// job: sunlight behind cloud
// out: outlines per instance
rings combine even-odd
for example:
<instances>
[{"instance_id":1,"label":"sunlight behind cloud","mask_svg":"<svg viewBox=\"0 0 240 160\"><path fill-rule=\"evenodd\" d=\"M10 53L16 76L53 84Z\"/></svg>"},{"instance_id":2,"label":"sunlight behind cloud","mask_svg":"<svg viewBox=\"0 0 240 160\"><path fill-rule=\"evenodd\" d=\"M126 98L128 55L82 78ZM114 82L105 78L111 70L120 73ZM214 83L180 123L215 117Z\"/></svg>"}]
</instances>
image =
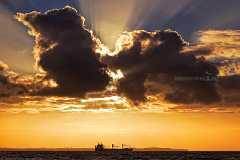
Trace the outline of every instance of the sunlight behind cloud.
<instances>
[{"instance_id":1,"label":"sunlight behind cloud","mask_svg":"<svg viewBox=\"0 0 240 160\"><path fill-rule=\"evenodd\" d=\"M95 31L102 41L105 44L112 50L114 49L116 40L122 32L131 30L132 29L142 29L147 22L156 12L160 12L158 20L158 24L163 25L172 18L176 15L188 4L193 0L186 0L180 4L179 4L177 0L163 1L165 0L151 0L153 1L145 0L123 0L119 1L107 0L79 0L80 8L81 13L85 16L89 24L91 29Z\"/></svg>"},{"instance_id":2,"label":"sunlight behind cloud","mask_svg":"<svg viewBox=\"0 0 240 160\"><path fill-rule=\"evenodd\" d=\"M90 24L92 29L99 35L101 40L106 44L107 44L109 48L114 48L115 41L121 32L127 29L127 25L130 17L134 8L134 6L136 2L136 0L129 1L127 0L118 1L106 0L98 1L100 0L80 0L80 10L85 17L86 17Z\"/></svg>"}]
</instances>

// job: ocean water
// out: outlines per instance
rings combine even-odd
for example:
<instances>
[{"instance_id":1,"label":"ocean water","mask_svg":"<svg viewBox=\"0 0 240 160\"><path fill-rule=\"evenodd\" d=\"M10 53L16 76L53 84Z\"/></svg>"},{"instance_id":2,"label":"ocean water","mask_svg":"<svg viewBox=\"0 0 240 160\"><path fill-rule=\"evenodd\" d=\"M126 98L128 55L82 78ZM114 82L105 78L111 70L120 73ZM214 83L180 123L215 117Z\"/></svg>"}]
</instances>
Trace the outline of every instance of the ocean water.
<instances>
[{"instance_id":1,"label":"ocean water","mask_svg":"<svg viewBox=\"0 0 240 160\"><path fill-rule=\"evenodd\" d=\"M240 152L136 152L121 154L110 154L112 153L103 154L92 152L36 152L31 151L27 152L0 152L0 160L240 160Z\"/></svg>"}]
</instances>

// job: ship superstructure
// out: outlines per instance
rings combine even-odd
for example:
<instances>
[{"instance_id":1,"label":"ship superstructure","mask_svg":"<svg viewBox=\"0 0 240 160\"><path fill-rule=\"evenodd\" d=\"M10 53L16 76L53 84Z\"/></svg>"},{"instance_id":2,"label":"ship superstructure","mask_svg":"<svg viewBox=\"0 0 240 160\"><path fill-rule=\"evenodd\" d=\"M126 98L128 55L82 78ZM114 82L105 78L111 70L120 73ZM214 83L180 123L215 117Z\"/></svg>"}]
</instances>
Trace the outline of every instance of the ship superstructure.
<instances>
[{"instance_id":1,"label":"ship superstructure","mask_svg":"<svg viewBox=\"0 0 240 160\"><path fill-rule=\"evenodd\" d=\"M105 148L105 147L102 143L98 143L95 147L95 152L131 152L134 150L131 148L127 146L129 145L126 145L122 144L121 149L120 147L113 144L112 143L112 148Z\"/></svg>"}]
</instances>

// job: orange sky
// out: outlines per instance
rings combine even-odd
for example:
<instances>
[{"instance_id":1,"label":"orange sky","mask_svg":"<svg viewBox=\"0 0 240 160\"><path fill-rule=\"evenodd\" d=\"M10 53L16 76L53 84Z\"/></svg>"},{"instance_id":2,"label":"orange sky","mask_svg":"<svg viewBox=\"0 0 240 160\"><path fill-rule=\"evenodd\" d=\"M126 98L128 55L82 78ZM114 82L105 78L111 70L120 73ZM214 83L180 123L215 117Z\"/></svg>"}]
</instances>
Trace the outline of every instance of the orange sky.
<instances>
[{"instance_id":1,"label":"orange sky","mask_svg":"<svg viewBox=\"0 0 240 160\"><path fill-rule=\"evenodd\" d=\"M101 141L108 145L113 143L118 144L125 143L137 147L162 147L181 148L193 150L240 150L240 141L239 137L240 129L240 114L234 113L155 113L129 112L124 112L103 113L85 112L74 112L70 113L50 112L40 113L36 114L24 113L15 114L11 113L0 113L0 147L17 147L21 148L42 147L93 147L95 143Z\"/></svg>"},{"instance_id":2,"label":"orange sky","mask_svg":"<svg viewBox=\"0 0 240 160\"><path fill-rule=\"evenodd\" d=\"M60 98L54 97L34 97L30 96L4 97L0 98L0 148L54 148L71 147L75 148L92 147L98 142L102 142L110 147L112 143L121 145L122 143L131 145L133 147L152 147L173 148L195 150L236 150L240 151L240 111L239 106L233 106L234 103L227 104L201 105L182 105L169 104L162 100L165 98L160 94L147 97L149 101L139 106L133 106L127 101L126 97L120 97L112 87L111 85L105 93L95 93L89 96L85 99L71 98L66 97ZM16 21L13 17L12 13L0 6L1 13L0 18L0 23L5 24L1 30L5 31L3 35L4 39L0 60L6 61L13 70L23 73L34 73L34 59L32 55L33 46L34 41L20 25ZM94 29L105 44L112 49L120 33L126 29L130 22L135 23L131 18L134 11L137 17L141 17L141 21L136 24L139 28L147 19L149 15L143 16L135 9L137 0L134 0L132 3L119 8L125 8L125 12L117 12L118 5L114 7L107 3L112 8L117 11L111 15L107 13L104 6L97 4L96 15L81 8ZM210 61L220 57L239 60L239 52L240 48L239 37L240 31L228 30L223 31L211 30L199 32L198 44L189 48L208 47L212 48L212 53L204 57ZM219 67L220 75L223 76L236 74L240 74L240 63L234 63ZM191 1L186 1L184 5L179 5L168 11L168 18L173 17L186 5ZM8 96L10 88L4 86L1 92L5 91ZM234 95L233 99L238 99L239 94L238 90ZM226 97L231 96L228 92L222 92ZM87 2L81 6L89 5ZM24 76L22 81L28 79ZM109 18L109 23L104 20ZM34 77L31 77L30 80L34 81ZM121 75L115 75L116 79L120 77L117 77ZM161 9L166 6L162 5Z\"/></svg>"}]
</instances>

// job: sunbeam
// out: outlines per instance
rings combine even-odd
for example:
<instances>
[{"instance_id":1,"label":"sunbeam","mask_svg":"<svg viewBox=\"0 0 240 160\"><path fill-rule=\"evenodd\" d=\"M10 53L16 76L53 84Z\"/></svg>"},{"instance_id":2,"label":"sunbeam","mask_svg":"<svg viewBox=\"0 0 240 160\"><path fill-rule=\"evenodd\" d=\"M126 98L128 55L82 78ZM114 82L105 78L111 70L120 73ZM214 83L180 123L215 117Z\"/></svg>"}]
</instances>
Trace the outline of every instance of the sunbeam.
<instances>
[{"instance_id":1,"label":"sunbeam","mask_svg":"<svg viewBox=\"0 0 240 160\"><path fill-rule=\"evenodd\" d=\"M100 38L109 48L113 49L116 40L121 33L122 32L127 29L128 22L130 18L134 8L136 1L137 0L133 0L129 2L128 0L117 1L107 0L100 1L96 0L80 0L80 9L82 13L88 20L92 29L95 31Z\"/></svg>"},{"instance_id":2,"label":"sunbeam","mask_svg":"<svg viewBox=\"0 0 240 160\"><path fill-rule=\"evenodd\" d=\"M184 7L193 0L187 0L183 2L179 5L176 0L165 1L163 0L154 0L150 1L146 0L124 0L120 1L104 0L100 1L96 0L79 0L80 8L81 13L85 16L91 29L95 31L105 45L106 44L110 49L114 49L116 40L123 31L128 31L134 29L143 29L148 22L148 20L154 19L154 21L159 21L160 26L162 26L173 17L179 13ZM160 12L156 18L156 12Z\"/></svg>"},{"instance_id":3,"label":"sunbeam","mask_svg":"<svg viewBox=\"0 0 240 160\"><path fill-rule=\"evenodd\" d=\"M128 28L133 29L145 29L149 24L153 25L152 29L158 29L166 24L174 17L180 13L187 5L192 4L190 3L194 0L187 0L181 1L181 3L180 4L178 0L167 0L169 1L161 0L150 0L152 1L144 0L139 0L135 2L135 6L131 15L131 16L130 20L128 24ZM152 23L154 22L159 22L157 23Z\"/></svg>"},{"instance_id":4,"label":"sunbeam","mask_svg":"<svg viewBox=\"0 0 240 160\"><path fill-rule=\"evenodd\" d=\"M33 69L34 60L33 59L32 52L33 40L26 34L26 30L25 30L16 22L14 18L14 14L1 5L0 6L0 24L5 24L0 26L0 42L1 40L0 46L2 54L0 54L0 59L4 61L6 63L13 69L23 73L30 73L34 72ZM24 61L24 63L17 63L21 61Z\"/></svg>"}]
</instances>

